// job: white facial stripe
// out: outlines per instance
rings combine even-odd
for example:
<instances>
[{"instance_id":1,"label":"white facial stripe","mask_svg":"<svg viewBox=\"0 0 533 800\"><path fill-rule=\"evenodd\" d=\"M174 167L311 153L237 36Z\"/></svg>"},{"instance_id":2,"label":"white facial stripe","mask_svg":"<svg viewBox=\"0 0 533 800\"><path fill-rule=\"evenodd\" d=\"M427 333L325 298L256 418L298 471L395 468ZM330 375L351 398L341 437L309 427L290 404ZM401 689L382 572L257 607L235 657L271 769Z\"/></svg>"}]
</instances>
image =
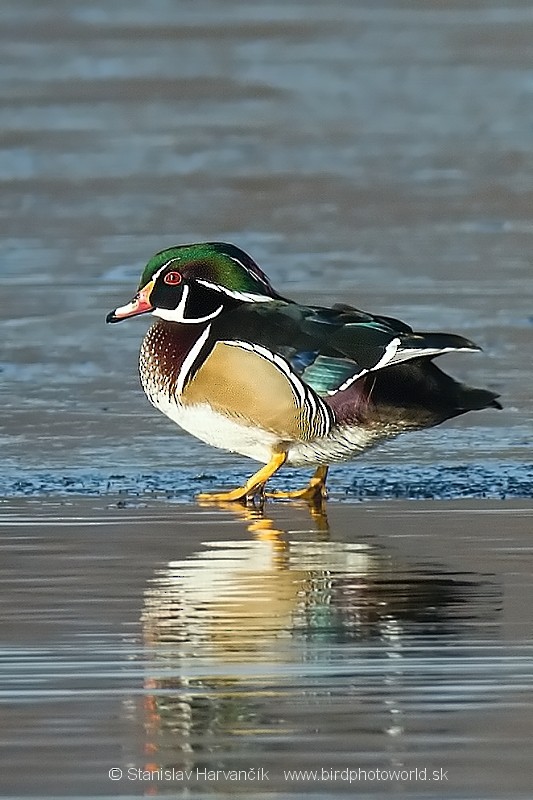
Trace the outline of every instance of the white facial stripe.
<instances>
[{"instance_id":1,"label":"white facial stripe","mask_svg":"<svg viewBox=\"0 0 533 800\"><path fill-rule=\"evenodd\" d=\"M185 317L187 299L190 291L188 285L184 283L182 292L182 296L178 305L175 309L154 308L153 314L165 320L170 321L191 324L201 323L213 319L220 314L223 309L223 305L221 305L211 314L195 318Z\"/></svg>"},{"instance_id":2,"label":"white facial stripe","mask_svg":"<svg viewBox=\"0 0 533 800\"><path fill-rule=\"evenodd\" d=\"M230 259L236 263L248 273L252 277L256 280L260 280L266 287L270 288L268 281L267 281L255 273L245 265L237 258L233 256L230 256Z\"/></svg>"},{"instance_id":3,"label":"white facial stripe","mask_svg":"<svg viewBox=\"0 0 533 800\"><path fill-rule=\"evenodd\" d=\"M275 298L259 294L248 292L241 292L232 290L224 286L202 279L197 278L196 282L206 287L225 294L230 297L246 302L271 302L275 300Z\"/></svg>"},{"instance_id":4,"label":"white facial stripe","mask_svg":"<svg viewBox=\"0 0 533 800\"><path fill-rule=\"evenodd\" d=\"M211 325L208 325L202 334L188 353L181 366L176 383L176 393L179 398L181 396L188 374L208 337L210 333Z\"/></svg>"},{"instance_id":5,"label":"white facial stripe","mask_svg":"<svg viewBox=\"0 0 533 800\"><path fill-rule=\"evenodd\" d=\"M152 280L155 282L157 279L166 268L171 264L176 261L178 260L174 258L170 259L162 265L152 277Z\"/></svg>"}]
</instances>

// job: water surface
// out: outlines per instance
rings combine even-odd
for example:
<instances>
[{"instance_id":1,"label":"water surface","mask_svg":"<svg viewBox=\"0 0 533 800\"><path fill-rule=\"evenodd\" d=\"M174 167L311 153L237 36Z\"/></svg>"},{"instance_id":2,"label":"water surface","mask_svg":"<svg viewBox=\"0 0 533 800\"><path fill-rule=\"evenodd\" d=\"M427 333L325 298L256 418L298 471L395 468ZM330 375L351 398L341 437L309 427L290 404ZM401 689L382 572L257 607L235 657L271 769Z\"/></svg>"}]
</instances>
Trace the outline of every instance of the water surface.
<instances>
[{"instance_id":1,"label":"water surface","mask_svg":"<svg viewBox=\"0 0 533 800\"><path fill-rule=\"evenodd\" d=\"M297 504L272 504L267 513L181 506L126 509L93 500L40 504L38 521L32 499L2 504L2 636L1 695L3 726L2 782L7 794L59 796L170 794L200 796L290 796L308 793L324 798L357 792L358 796L485 797L529 797L532 775L529 756L533 698L531 502L381 502L347 506L331 504L326 519ZM355 786L342 779L343 770L416 770L447 776L441 780L360 780ZM222 775L252 770L268 776L251 783ZM322 778L294 774L289 771L318 769ZM123 770L121 780L109 781L109 769Z\"/></svg>"}]
</instances>

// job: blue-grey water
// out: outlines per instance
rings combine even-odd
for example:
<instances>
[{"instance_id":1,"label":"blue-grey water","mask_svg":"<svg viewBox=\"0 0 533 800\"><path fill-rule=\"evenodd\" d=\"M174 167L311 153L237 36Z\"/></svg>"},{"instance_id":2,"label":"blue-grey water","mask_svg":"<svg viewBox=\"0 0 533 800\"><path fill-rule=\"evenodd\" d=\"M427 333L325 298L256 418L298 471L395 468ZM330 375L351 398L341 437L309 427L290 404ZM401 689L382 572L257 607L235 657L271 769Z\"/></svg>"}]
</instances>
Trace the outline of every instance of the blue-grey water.
<instances>
[{"instance_id":1,"label":"blue-grey water","mask_svg":"<svg viewBox=\"0 0 533 800\"><path fill-rule=\"evenodd\" d=\"M0 641L1 795L12 797L171 796L316 797L530 798L533 784L532 538L533 196L533 7L525 0L378 0L284 0L129 0L3 0L0 17L0 408ZM480 343L484 353L443 358L441 364L460 379L501 392L504 410L471 414L427 432L407 435L331 472L327 519L298 504L268 503L265 512L200 507L193 500L198 492L243 481L255 466L243 458L211 449L182 433L148 405L137 383L136 358L146 319L105 327L105 313L132 296L145 260L165 245L209 239L231 241L251 252L283 294L314 303L344 302L405 319L416 328L458 332ZM289 469L277 478L278 487L296 486L306 476ZM369 775L372 770L401 770L398 777ZM286 770L319 770L298 777Z\"/></svg>"},{"instance_id":2,"label":"blue-grey water","mask_svg":"<svg viewBox=\"0 0 533 800\"><path fill-rule=\"evenodd\" d=\"M317 797L530 798L533 683L531 501L378 501L352 505L331 503L327 517L312 518L302 505L273 504L263 518L253 511L203 508L186 505L123 508L108 499L46 502L14 499L2 504L1 623L2 787L7 796L140 796L158 794L186 797Z\"/></svg>"}]
</instances>

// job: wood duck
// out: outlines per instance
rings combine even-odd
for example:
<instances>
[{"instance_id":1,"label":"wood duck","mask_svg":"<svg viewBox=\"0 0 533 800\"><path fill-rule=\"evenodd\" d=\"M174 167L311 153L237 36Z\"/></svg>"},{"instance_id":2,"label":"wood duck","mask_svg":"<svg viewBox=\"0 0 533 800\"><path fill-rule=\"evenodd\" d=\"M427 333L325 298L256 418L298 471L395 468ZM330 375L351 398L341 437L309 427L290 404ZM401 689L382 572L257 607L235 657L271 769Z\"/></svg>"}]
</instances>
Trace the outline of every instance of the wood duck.
<instances>
[{"instance_id":1,"label":"wood duck","mask_svg":"<svg viewBox=\"0 0 533 800\"><path fill-rule=\"evenodd\" d=\"M263 495L266 481L284 465L317 467L307 488L270 495L310 499L324 497L328 464L351 459L373 445L406 431L427 428L471 410L501 407L494 392L461 384L437 368L432 359L444 353L480 351L479 347L461 335L415 332L407 324L389 317L367 313L342 303L328 307L301 305L280 295L251 257L233 244L213 242L170 247L152 257L142 273L137 293L131 301L109 313L106 321L112 323L150 312L157 318L143 339L140 354L140 381L151 403L189 433L214 446L245 455L264 464L241 488L199 497L220 501L242 501Z\"/></svg>"}]
</instances>

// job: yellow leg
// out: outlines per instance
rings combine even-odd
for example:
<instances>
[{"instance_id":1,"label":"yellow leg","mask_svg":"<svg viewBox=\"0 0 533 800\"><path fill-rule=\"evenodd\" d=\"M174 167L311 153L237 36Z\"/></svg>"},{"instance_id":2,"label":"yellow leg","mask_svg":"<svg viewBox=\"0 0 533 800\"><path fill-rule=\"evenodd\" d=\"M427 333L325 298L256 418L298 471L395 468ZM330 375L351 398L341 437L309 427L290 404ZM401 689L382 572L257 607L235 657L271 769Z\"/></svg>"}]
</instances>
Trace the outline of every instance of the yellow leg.
<instances>
[{"instance_id":1,"label":"yellow leg","mask_svg":"<svg viewBox=\"0 0 533 800\"><path fill-rule=\"evenodd\" d=\"M199 500L218 502L243 500L261 493L266 482L272 475L276 473L285 462L287 457L287 453L275 453L268 464L263 467L250 477L244 486L227 492L213 493L201 493L198 497Z\"/></svg>"},{"instance_id":2,"label":"yellow leg","mask_svg":"<svg viewBox=\"0 0 533 800\"><path fill-rule=\"evenodd\" d=\"M326 497L326 482L328 471L328 466L319 466L316 470L309 483L305 488L291 491L278 491L266 494L269 497L291 499L301 499L315 501Z\"/></svg>"}]
</instances>

